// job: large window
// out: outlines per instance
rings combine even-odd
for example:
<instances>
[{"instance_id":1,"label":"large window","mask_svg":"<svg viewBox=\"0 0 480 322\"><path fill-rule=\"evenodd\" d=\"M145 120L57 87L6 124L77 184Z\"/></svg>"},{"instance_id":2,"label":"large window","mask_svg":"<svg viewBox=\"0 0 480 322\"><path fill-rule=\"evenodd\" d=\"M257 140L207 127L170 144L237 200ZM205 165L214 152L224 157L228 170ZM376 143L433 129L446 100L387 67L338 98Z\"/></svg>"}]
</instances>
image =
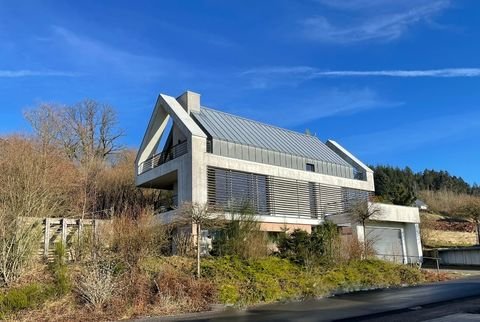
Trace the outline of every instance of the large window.
<instances>
[{"instance_id":1,"label":"large window","mask_svg":"<svg viewBox=\"0 0 480 322\"><path fill-rule=\"evenodd\" d=\"M267 198L268 180L266 176L262 175L224 169L214 168L208 167L208 200L210 205L228 211L238 211L242 209L249 209L259 214L269 214Z\"/></svg>"},{"instance_id":2,"label":"large window","mask_svg":"<svg viewBox=\"0 0 480 322\"><path fill-rule=\"evenodd\" d=\"M267 214L281 216L291 216L309 218L319 218L326 214L339 214L347 212L351 205L360 200L368 200L369 193L365 191L330 185L325 185L317 183L269 176L225 169L208 167L208 201L210 206L226 211L238 211L242 209L249 209L258 214Z\"/></svg>"}]
</instances>

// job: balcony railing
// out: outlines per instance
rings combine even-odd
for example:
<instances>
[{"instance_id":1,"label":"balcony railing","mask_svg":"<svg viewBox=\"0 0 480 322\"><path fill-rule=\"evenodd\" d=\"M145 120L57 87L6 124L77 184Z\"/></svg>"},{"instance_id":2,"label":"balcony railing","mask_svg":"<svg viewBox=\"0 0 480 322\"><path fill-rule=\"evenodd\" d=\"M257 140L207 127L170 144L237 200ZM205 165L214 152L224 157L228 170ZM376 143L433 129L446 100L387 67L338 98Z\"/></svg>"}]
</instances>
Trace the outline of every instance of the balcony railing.
<instances>
[{"instance_id":1,"label":"balcony railing","mask_svg":"<svg viewBox=\"0 0 480 322\"><path fill-rule=\"evenodd\" d=\"M169 149L153 156L140 164L138 170L139 174L142 174L169 161L179 157L187 153L188 152L187 141L185 141L173 146Z\"/></svg>"}]
</instances>

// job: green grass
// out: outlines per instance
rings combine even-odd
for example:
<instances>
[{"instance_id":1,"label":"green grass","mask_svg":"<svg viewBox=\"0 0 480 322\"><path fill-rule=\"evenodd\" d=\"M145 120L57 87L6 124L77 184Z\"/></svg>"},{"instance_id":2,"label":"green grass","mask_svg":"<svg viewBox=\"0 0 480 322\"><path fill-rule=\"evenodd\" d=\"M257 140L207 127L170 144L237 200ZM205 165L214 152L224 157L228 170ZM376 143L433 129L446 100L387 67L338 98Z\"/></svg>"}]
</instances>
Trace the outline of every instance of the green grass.
<instances>
[{"instance_id":1,"label":"green grass","mask_svg":"<svg viewBox=\"0 0 480 322\"><path fill-rule=\"evenodd\" d=\"M42 304L47 300L55 295L55 287L47 284L34 283L24 286L11 289L0 295L0 318L5 318L9 314L22 310L36 307Z\"/></svg>"}]
</instances>

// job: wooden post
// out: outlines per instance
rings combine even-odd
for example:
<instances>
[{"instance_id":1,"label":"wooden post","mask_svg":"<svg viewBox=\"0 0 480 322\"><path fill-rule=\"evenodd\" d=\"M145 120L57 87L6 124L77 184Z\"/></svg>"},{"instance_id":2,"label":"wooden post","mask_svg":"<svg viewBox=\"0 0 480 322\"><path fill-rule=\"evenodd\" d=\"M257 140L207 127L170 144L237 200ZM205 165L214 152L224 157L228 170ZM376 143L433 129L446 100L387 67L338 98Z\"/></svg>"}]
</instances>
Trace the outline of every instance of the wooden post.
<instances>
[{"instance_id":1,"label":"wooden post","mask_svg":"<svg viewBox=\"0 0 480 322\"><path fill-rule=\"evenodd\" d=\"M61 234L63 246L66 248L67 234L67 222L65 218L63 218L61 222L62 225L61 230Z\"/></svg>"},{"instance_id":2,"label":"wooden post","mask_svg":"<svg viewBox=\"0 0 480 322\"><path fill-rule=\"evenodd\" d=\"M196 224L197 236L197 278L200 278L201 276L201 267L200 263L201 249L201 227L200 223L198 223Z\"/></svg>"},{"instance_id":3,"label":"wooden post","mask_svg":"<svg viewBox=\"0 0 480 322\"><path fill-rule=\"evenodd\" d=\"M94 219L92 220L93 230L93 259L96 260L97 254L97 224L96 219Z\"/></svg>"},{"instance_id":4,"label":"wooden post","mask_svg":"<svg viewBox=\"0 0 480 322\"><path fill-rule=\"evenodd\" d=\"M82 219L78 219L78 240L80 244L83 232L83 226L84 224Z\"/></svg>"},{"instance_id":5,"label":"wooden post","mask_svg":"<svg viewBox=\"0 0 480 322\"><path fill-rule=\"evenodd\" d=\"M45 218L44 223L45 230L44 231L44 257L47 258L48 256L49 247L50 237L50 218Z\"/></svg>"}]
</instances>

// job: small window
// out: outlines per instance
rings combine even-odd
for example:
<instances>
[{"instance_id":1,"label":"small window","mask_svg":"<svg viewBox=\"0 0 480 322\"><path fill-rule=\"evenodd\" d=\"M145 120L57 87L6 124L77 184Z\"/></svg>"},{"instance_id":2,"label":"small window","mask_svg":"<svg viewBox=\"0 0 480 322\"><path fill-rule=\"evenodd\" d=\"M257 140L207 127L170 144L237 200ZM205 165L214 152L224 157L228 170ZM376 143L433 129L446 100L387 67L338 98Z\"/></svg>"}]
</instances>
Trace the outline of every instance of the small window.
<instances>
[{"instance_id":1,"label":"small window","mask_svg":"<svg viewBox=\"0 0 480 322\"><path fill-rule=\"evenodd\" d=\"M306 171L315 172L315 168L314 164L308 163L306 165Z\"/></svg>"}]
</instances>

